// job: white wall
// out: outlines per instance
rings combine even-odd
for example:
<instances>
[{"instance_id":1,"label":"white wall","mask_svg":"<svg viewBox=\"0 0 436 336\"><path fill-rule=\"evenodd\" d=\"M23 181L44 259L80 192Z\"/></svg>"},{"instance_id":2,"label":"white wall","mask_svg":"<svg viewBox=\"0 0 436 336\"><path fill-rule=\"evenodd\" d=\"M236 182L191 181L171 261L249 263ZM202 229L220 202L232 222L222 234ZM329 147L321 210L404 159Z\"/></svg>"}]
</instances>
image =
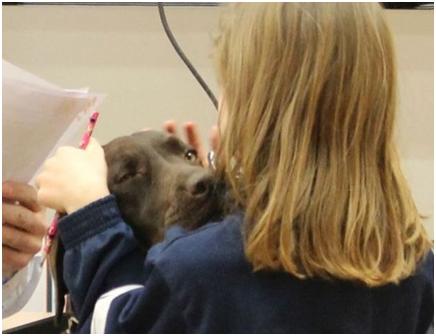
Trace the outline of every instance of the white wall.
<instances>
[{"instance_id":1,"label":"white wall","mask_svg":"<svg viewBox=\"0 0 436 336\"><path fill-rule=\"evenodd\" d=\"M216 112L206 96L177 56L167 40L160 23L156 7L118 6L3 6L3 58L42 77L67 88L76 88L88 86L94 91L106 93L107 97L101 108L102 117L94 135L103 143L122 134L127 134L145 127L159 128L164 120L171 118L181 122L191 120L199 121L204 139L216 119ZM387 15L395 35L398 49L400 77L400 107L398 136L405 169L420 210L430 218L426 220L427 229L433 234L433 11L388 11ZM169 7L167 11L168 20L177 39L189 57L216 93L217 89L210 57L211 49L211 35L216 24L219 10L215 7ZM45 310L45 293L42 285L25 309L30 311Z\"/></svg>"},{"instance_id":2,"label":"white wall","mask_svg":"<svg viewBox=\"0 0 436 336\"><path fill-rule=\"evenodd\" d=\"M434 138L434 38L433 34L434 20L434 11L413 11L389 10L387 15L393 31L397 48L399 75L399 107L397 136L403 161L404 169L421 214L429 217L424 221L432 237L434 230L434 215L433 211L434 199L433 193L434 177Z\"/></svg>"}]
</instances>

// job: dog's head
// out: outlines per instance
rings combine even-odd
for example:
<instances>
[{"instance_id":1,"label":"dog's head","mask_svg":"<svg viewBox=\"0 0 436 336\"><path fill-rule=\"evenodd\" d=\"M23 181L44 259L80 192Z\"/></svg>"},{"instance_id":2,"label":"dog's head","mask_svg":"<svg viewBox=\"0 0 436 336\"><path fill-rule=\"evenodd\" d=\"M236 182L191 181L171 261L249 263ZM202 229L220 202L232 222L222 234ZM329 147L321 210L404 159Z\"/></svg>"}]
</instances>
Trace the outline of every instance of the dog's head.
<instances>
[{"instance_id":1,"label":"dog's head","mask_svg":"<svg viewBox=\"0 0 436 336\"><path fill-rule=\"evenodd\" d=\"M126 136L117 138L103 146L108 167L108 184L110 192L116 196L118 205L124 219L133 229L137 238L145 248L162 239L163 233L168 227L174 224L178 224L188 229L193 229L202 225L209 219L220 215L222 211L222 192L212 174L208 169L202 167L195 150L176 137L162 132L152 131L145 131Z\"/></svg>"}]
</instances>

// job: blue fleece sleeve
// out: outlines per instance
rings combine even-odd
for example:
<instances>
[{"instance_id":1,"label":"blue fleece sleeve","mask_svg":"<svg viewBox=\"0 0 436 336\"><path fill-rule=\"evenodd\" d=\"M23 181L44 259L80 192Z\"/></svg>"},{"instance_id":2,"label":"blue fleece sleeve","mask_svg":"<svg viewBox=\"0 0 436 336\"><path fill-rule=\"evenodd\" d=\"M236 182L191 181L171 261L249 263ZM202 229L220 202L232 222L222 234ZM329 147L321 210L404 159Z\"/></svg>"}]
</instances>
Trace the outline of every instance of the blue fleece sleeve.
<instances>
[{"instance_id":1,"label":"blue fleece sleeve","mask_svg":"<svg viewBox=\"0 0 436 336\"><path fill-rule=\"evenodd\" d=\"M76 332L89 333L93 319L95 303L110 292L115 292L121 288L135 288L112 300L105 318L104 332L145 332L155 330L162 331L166 326L175 331L182 331L183 324L179 312L167 285L152 261L160 252L166 244L160 244L152 249L146 261L144 252L140 248L135 238L132 229L122 220L115 197L111 195L95 202L63 218L59 223L59 234L65 248L64 265L64 279L70 293L73 309L79 321L79 326ZM174 229L167 233L167 239L184 233L179 229Z\"/></svg>"},{"instance_id":2,"label":"blue fleece sleeve","mask_svg":"<svg viewBox=\"0 0 436 336\"><path fill-rule=\"evenodd\" d=\"M114 196L111 195L95 202L63 218L59 223L59 234L65 248L64 265L64 279L70 294L74 311L78 318L80 323L84 323L92 313L94 305L99 296L113 288L129 284L142 284L144 280L144 262L145 254L140 248L131 229L122 219Z\"/></svg>"}]
</instances>

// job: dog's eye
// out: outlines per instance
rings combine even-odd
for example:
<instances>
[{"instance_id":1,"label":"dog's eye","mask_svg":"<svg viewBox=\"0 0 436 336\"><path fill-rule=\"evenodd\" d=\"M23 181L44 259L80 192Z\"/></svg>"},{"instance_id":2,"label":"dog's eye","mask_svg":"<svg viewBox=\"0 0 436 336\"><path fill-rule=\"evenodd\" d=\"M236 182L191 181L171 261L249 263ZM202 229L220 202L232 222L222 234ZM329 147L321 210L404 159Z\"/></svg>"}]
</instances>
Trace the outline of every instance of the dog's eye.
<instances>
[{"instance_id":1,"label":"dog's eye","mask_svg":"<svg viewBox=\"0 0 436 336\"><path fill-rule=\"evenodd\" d=\"M193 162L195 162L198 158L197 151L194 149L190 149L185 152L185 157L188 161Z\"/></svg>"},{"instance_id":2,"label":"dog's eye","mask_svg":"<svg viewBox=\"0 0 436 336\"><path fill-rule=\"evenodd\" d=\"M132 173L126 173L122 175L117 178L117 182L120 183L124 182L131 178L135 176L137 174L134 172L130 172Z\"/></svg>"}]
</instances>

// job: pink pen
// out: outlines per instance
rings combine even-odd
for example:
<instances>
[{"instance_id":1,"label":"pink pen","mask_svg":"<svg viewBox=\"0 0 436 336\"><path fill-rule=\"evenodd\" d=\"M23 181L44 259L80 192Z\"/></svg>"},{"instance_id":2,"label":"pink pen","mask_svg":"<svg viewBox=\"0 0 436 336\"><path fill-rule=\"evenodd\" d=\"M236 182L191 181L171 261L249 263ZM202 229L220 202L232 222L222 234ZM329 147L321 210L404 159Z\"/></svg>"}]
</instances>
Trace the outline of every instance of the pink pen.
<instances>
[{"instance_id":1,"label":"pink pen","mask_svg":"<svg viewBox=\"0 0 436 336\"><path fill-rule=\"evenodd\" d=\"M57 212L54 217L51 223L48 231L46 243L44 247L43 254L42 264L43 264L47 256L50 252L54 239L57 233L58 222L60 218L61 214ZM90 140L98 118L100 113L94 112L90 118L88 125L87 130L82 137L81 142L79 146L80 149L86 149L87 146Z\"/></svg>"}]
</instances>

